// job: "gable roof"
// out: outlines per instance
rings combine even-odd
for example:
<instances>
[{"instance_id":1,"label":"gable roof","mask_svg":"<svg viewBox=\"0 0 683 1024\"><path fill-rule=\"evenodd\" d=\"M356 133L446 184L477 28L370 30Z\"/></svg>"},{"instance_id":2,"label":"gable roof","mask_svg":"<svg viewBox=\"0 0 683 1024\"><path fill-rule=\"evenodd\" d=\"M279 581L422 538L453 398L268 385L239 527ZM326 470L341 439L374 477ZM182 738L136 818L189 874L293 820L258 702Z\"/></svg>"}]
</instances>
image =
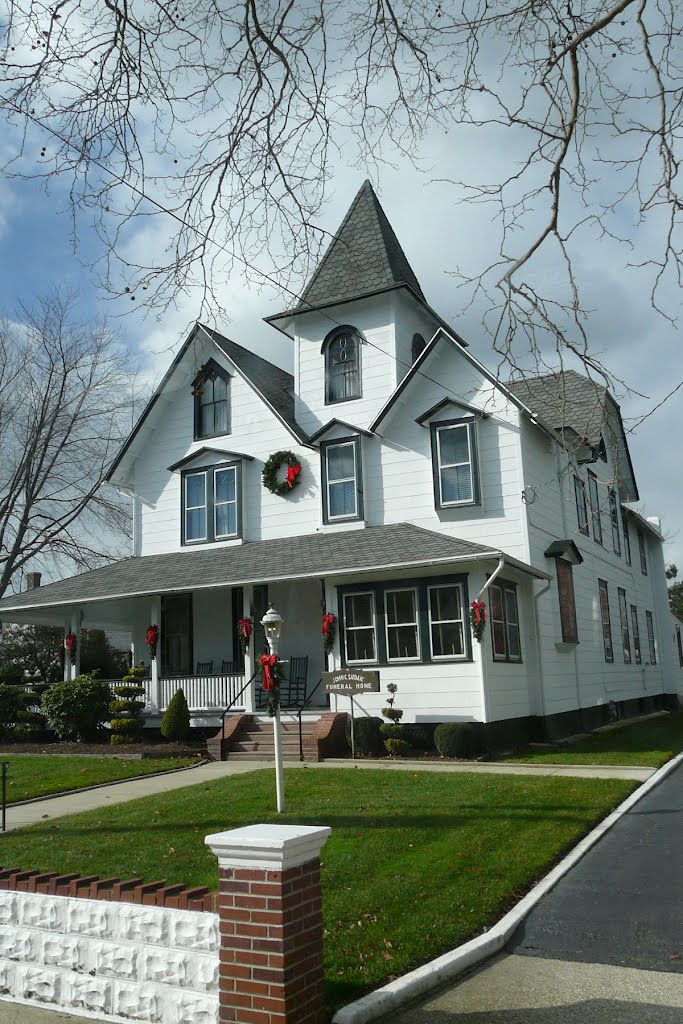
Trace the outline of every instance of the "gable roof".
<instances>
[{"instance_id":1,"label":"gable roof","mask_svg":"<svg viewBox=\"0 0 683 1024\"><path fill-rule=\"evenodd\" d=\"M577 441L584 441L596 450L603 439L612 450L619 470L619 481L626 491L629 500L638 500L638 491L619 406L605 386L573 370L567 370L547 375L507 382L507 388L518 398L544 418L555 430L560 438L567 427L573 429L577 435Z\"/></svg>"},{"instance_id":2,"label":"gable roof","mask_svg":"<svg viewBox=\"0 0 683 1024\"><path fill-rule=\"evenodd\" d=\"M294 380L292 375L274 364L232 341L213 329L197 322L153 394L113 462L105 479L110 481L183 358L188 349L195 339L199 330L203 331L232 362L239 373L271 408L298 442L307 444L307 436L296 422L294 415Z\"/></svg>"},{"instance_id":3,"label":"gable roof","mask_svg":"<svg viewBox=\"0 0 683 1024\"><path fill-rule=\"evenodd\" d=\"M226 586L300 579L365 572L384 572L388 569L413 568L497 558L503 553L497 548L447 536L405 522L350 531L281 538L218 547L127 558L79 575L0 600L0 617L7 618L8 613L73 604ZM548 578L546 573L506 555L506 561L538 578Z\"/></svg>"}]
</instances>

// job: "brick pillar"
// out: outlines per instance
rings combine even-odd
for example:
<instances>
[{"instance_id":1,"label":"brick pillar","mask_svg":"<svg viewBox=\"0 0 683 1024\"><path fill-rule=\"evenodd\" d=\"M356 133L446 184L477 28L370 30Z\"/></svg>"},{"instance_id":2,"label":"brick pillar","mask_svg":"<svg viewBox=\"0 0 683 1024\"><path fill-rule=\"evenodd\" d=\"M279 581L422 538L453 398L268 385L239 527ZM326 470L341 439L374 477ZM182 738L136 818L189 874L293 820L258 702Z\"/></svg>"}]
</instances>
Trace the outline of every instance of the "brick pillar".
<instances>
[{"instance_id":1,"label":"brick pillar","mask_svg":"<svg viewBox=\"0 0 683 1024\"><path fill-rule=\"evenodd\" d=\"M328 827L259 824L208 836L205 841L219 860L219 909L221 940L219 984L219 1023L225 1024L322 1024L325 1018L323 991L323 934L320 877L320 851L331 831Z\"/></svg>"}]
</instances>

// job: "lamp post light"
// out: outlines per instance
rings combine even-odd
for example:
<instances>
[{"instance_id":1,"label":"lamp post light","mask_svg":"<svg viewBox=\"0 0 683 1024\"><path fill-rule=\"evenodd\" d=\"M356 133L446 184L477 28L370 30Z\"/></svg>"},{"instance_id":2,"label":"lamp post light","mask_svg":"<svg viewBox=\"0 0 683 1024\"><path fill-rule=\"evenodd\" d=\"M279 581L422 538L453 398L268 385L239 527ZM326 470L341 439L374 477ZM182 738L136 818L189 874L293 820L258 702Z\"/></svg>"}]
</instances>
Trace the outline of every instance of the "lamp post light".
<instances>
[{"instance_id":1,"label":"lamp post light","mask_svg":"<svg viewBox=\"0 0 683 1024\"><path fill-rule=\"evenodd\" d=\"M283 813L285 804L281 738L279 696L278 692L277 706L273 720L277 809L278 813ZM282 616L270 605L261 622L263 626L271 655L278 656L279 644L283 621Z\"/></svg>"}]
</instances>

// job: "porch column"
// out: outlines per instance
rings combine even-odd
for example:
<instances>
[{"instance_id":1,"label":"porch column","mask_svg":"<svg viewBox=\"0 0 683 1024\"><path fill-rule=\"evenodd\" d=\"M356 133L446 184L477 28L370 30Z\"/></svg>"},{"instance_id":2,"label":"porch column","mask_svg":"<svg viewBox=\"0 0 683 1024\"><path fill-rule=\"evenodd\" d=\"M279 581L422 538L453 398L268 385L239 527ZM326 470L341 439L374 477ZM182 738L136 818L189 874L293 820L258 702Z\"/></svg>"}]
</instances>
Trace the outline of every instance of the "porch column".
<instances>
[{"instance_id":1,"label":"porch column","mask_svg":"<svg viewBox=\"0 0 683 1024\"><path fill-rule=\"evenodd\" d=\"M245 681L251 678L254 672L254 638L252 636L244 656L244 663ZM253 585L245 584L243 587L243 616L252 618L253 609ZM244 708L246 713L250 714L254 712L254 688L253 684L245 691L244 698Z\"/></svg>"},{"instance_id":2,"label":"porch column","mask_svg":"<svg viewBox=\"0 0 683 1024\"><path fill-rule=\"evenodd\" d=\"M157 646L156 658L151 659L151 666L150 697L152 705L160 710L162 697L161 690L161 673L160 669L161 651L161 641ZM150 609L150 625L160 626L160 597L157 596L152 599Z\"/></svg>"},{"instance_id":3,"label":"porch column","mask_svg":"<svg viewBox=\"0 0 683 1024\"><path fill-rule=\"evenodd\" d=\"M70 680L75 679L80 673L80 652L81 630L81 611L80 606L76 606L71 611L70 617L65 624L65 641L67 634L71 633L75 635L76 639L76 649L73 654L65 649L64 670L64 680Z\"/></svg>"}]
</instances>

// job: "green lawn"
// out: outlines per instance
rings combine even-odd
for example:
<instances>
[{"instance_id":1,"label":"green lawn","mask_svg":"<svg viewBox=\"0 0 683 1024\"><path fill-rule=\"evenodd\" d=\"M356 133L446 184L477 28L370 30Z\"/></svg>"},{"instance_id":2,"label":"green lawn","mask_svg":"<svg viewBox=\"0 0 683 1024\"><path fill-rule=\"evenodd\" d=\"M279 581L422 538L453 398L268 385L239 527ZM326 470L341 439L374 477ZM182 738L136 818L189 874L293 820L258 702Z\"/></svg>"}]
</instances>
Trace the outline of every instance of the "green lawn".
<instances>
[{"instance_id":1,"label":"green lawn","mask_svg":"<svg viewBox=\"0 0 683 1024\"><path fill-rule=\"evenodd\" d=\"M570 745L561 745L552 749L522 751L504 760L522 763L632 765L658 767L683 749L683 712L665 716L603 732L595 733Z\"/></svg>"},{"instance_id":2,"label":"green lawn","mask_svg":"<svg viewBox=\"0 0 683 1024\"><path fill-rule=\"evenodd\" d=\"M116 758L75 756L52 757L47 755L10 755L3 758L9 765L7 775L7 799L8 803L57 793L183 767L197 762L197 757L189 757L125 760Z\"/></svg>"},{"instance_id":3,"label":"green lawn","mask_svg":"<svg viewBox=\"0 0 683 1024\"><path fill-rule=\"evenodd\" d=\"M633 784L618 780L585 780L308 768L286 772L287 814L276 818L273 771L259 771L47 823L0 837L0 863L30 869L130 877L217 886L216 861L204 845L204 835L250 823L275 821L330 825L333 833L323 852L323 870L327 996L330 1007L344 1003L471 937L500 916L556 858L634 789Z\"/></svg>"}]
</instances>

